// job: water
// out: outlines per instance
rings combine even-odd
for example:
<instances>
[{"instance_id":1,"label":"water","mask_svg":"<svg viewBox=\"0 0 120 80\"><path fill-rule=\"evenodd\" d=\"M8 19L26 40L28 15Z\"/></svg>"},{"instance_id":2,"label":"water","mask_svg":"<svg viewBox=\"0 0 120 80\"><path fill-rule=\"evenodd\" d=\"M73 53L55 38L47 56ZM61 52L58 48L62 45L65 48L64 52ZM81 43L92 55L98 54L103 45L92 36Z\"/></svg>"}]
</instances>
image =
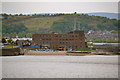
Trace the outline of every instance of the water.
<instances>
[{"instance_id":1,"label":"water","mask_svg":"<svg viewBox=\"0 0 120 80\"><path fill-rule=\"evenodd\" d=\"M12 56L4 57L2 58L3 62L3 72L2 74L3 78L118 78L118 56L16 56L10 57Z\"/></svg>"},{"instance_id":2,"label":"water","mask_svg":"<svg viewBox=\"0 0 120 80\"><path fill-rule=\"evenodd\" d=\"M106 45L104 44L111 45L119 45L120 43L92 43L95 45Z\"/></svg>"}]
</instances>

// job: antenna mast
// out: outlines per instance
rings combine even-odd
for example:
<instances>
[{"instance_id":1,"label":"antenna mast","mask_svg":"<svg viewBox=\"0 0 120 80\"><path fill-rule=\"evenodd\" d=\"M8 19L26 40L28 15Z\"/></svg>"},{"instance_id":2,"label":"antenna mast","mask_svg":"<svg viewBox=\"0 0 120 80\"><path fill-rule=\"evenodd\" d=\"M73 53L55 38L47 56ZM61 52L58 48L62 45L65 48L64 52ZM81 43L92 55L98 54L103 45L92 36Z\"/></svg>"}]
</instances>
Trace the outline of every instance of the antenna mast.
<instances>
[{"instance_id":1,"label":"antenna mast","mask_svg":"<svg viewBox=\"0 0 120 80\"><path fill-rule=\"evenodd\" d=\"M74 32L76 29L76 18L74 18Z\"/></svg>"},{"instance_id":2,"label":"antenna mast","mask_svg":"<svg viewBox=\"0 0 120 80\"><path fill-rule=\"evenodd\" d=\"M79 25L78 31L79 29L80 31L80 21L78 25Z\"/></svg>"}]
</instances>

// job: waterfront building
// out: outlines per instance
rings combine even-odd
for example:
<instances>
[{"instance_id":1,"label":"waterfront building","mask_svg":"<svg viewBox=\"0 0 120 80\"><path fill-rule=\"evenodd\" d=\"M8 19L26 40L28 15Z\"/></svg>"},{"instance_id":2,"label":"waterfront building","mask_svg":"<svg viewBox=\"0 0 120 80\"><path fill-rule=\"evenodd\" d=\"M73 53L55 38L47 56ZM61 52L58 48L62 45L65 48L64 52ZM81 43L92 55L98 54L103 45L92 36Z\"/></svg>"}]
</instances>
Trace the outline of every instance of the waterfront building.
<instances>
[{"instance_id":1,"label":"waterfront building","mask_svg":"<svg viewBox=\"0 0 120 80\"><path fill-rule=\"evenodd\" d=\"M80 50L85 48L86 47L85 42L85 38L84 31L76 30L71 32L70 32L66 34L53 33L49 34L33 34L32 36L32 40L34 41L31 41L35 44L45 47L52 49L56 49L63 50L61 49L65 50L69 49L69 50L73 49L71 50Z\"/></svg>"}]
</instances>

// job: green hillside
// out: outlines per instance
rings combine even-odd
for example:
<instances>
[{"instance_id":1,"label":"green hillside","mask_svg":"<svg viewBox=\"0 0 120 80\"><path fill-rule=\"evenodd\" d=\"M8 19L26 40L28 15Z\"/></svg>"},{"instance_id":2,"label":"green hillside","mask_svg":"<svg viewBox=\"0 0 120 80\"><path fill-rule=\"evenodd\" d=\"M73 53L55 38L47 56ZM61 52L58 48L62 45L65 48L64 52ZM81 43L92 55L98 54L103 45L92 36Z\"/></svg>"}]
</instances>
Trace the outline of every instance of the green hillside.
<instances>
[{"instance_id":1,"label":"green hillside","mask_svg":"<svg viewBox=\"0 0 120 80\"><path fill-rule=\"evenodd\" d=\"M32 37L30 36L34 33L49 33L53 32L66 33L74 29L74 26L73 28L75 21L76 23L76 27L77 29L86 31L91 30L117 30L118 28L118 20L114 19L110 19L105 17L95 16L91 16L84 14L64 14L44 15L38 14L40 15L14 15L2 14L3 18L2 19L2 26L3 36L7 36L14 37L18 35L20 37Z\"/></svg>"}]
</instances>

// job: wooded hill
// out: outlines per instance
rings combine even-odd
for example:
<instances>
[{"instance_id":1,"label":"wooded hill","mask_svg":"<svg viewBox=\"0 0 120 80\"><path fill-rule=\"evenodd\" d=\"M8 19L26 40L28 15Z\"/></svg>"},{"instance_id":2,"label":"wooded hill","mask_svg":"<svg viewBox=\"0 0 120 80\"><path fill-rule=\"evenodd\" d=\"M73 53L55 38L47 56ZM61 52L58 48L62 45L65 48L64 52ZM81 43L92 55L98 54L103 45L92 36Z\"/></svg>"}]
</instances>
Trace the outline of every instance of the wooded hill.
<instances>
[{"instance_id":1,"label":"wooded hill","mask_svg":"<svg viewBox=\"0 0 120 80\"><path fill-rule=\"evenodd\" d=\"M90 16L86 14L76 14L78 13L70 14L63 14L59 13L61 14L41 14L25 15L21 14L17 15L19 14L14 15L8 14L0 14L2 15L1 19L2 23L2 30L3 36L5 36L14 37L18 35L20 37L32 37L30 36L34 33L48 33L55 32L62 33L66 33L71 31L74 30L74 25L76 22L76 27L77 29L86 31L91 30L107 30L109 31L114 30L118 30L118 24L119 26L118 21L120 20L114 19L110 19L105 17L95 16Z\"/></svg>"}]
</instances>

